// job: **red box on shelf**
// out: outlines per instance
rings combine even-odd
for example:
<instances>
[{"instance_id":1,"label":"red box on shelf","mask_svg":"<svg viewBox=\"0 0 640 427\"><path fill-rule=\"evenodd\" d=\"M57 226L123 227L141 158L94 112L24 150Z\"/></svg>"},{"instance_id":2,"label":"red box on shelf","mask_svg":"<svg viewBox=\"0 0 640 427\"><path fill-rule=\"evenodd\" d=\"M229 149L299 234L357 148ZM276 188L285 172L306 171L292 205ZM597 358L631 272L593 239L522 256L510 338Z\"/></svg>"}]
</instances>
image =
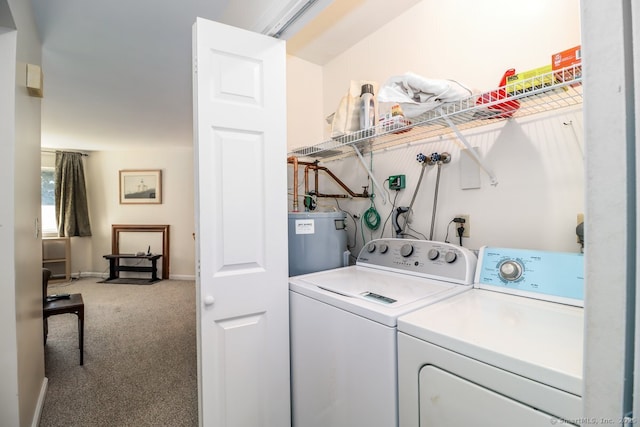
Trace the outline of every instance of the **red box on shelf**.
<instances>
[{"instance_id":1,"label":"red box on shelf","mask_svg":"<svg viewBox=\"0 0 640 427\"><path fill-rule=\"evenodd\" d=\"M553 74L557 82L569 81L581 77L581 45L556 53L551 56L552 70L559 71Z\"/></svg>"},{"instance_id":2,"label":"red box on shelf","mask_svg":"<svg viewBox=\"0 0 640 427\"><path fill-rule=\"evenodd\" d=\"M581 64L581 45L577 46L552 55L551 60L553 70L556 70L574 65Z\"/></svg>"}]
</instances>

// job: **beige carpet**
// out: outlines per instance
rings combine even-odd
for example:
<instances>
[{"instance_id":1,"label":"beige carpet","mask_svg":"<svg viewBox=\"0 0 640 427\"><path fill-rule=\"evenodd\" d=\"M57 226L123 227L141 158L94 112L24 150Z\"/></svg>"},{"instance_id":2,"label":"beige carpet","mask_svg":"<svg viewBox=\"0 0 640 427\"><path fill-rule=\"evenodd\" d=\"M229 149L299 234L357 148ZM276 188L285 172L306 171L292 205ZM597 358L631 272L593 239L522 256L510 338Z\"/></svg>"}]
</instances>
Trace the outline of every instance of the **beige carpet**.
<instances>
[{"instance_id":1,"label":"beige carpet","mask_svg":"<svg viewBox=\"0 0 640 427\"><path fill-rule=\"evenodd\" d=\"M128 426L198 426L195 298L195 282L166 280L149 285L136 285L96 283L98 279L82 279L66 285L50 285L48 293L82 293L85 306L85 339L84 366L79 365L77 317L71 314L49 317L49 331L45 353L45 373L49 381L40 426L107 426L111 427Z\"/></svg>"}]
</instances>

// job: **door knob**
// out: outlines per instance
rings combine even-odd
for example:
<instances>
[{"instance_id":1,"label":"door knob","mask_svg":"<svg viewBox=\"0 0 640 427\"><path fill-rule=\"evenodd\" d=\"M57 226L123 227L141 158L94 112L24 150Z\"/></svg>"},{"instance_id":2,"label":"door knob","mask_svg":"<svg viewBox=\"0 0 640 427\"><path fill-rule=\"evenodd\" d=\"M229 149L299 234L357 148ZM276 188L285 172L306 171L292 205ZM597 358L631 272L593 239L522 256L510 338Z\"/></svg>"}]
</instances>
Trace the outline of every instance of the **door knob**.
<instances>
[{"instance_id":1,"label":"door knob","mask_svg":"<svg viewBox=\"0 0 640 427\"><path fill-rule=\"evenodd\" d=\"M204 304L208 306L213 305L215 301L215 299L213 296L209 295L204 298Z\"/></svg>"}]
</instances>

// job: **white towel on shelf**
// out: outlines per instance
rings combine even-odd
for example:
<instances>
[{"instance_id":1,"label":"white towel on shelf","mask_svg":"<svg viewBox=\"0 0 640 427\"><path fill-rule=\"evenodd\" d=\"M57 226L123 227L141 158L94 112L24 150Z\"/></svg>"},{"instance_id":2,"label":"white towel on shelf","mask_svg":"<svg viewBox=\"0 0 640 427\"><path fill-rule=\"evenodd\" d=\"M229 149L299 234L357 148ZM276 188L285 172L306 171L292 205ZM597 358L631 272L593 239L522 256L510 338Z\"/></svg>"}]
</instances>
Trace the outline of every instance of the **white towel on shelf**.
<instances>
[{"instance_id":1,"label":"white towel on shelf","mask_svg":"<svg viewBox=\"0 0 640 427\"><path fill-rule=\"evenodd\" d=\"M443 103L456 101L470 97L474 94L472 90L453 80L433 79L425 78L410 72L403 75L390 77L381 88L378 94L378 101L384 103L400 103L406 117L411 118L418 116L425 112L435 108Z\"/></svg>"}]
</instances>

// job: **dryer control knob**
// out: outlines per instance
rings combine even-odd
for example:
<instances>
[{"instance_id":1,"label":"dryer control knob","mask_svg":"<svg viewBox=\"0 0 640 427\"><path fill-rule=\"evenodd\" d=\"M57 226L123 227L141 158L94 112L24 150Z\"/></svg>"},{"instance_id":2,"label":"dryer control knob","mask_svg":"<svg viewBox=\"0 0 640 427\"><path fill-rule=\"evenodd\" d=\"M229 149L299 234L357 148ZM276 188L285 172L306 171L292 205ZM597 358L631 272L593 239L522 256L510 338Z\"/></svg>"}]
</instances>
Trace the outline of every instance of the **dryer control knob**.
<instances>
[{"instance_id":1,"label":"dryer control knob","mask_svg":"<svg viewBox=\"0 0 640 427\"><path fill-rule=\"evenodd\" d=\"M507 281L514 281L520 278L523 272L523 267L519 262L512 260L508 260L499 265L499 274L501 278Z\"/></svg>"},{"instance_id":2,"label":"dryer control knob","mask_svg":"<svg viewBox=\"0 0 640 427\"><path fill-rule=\"evenodd\" d=\"M388 247L389 248L387 244L381 244L379 250L380 253L384 254L388 251Z\"/></svg>"},{"instance_id":3,"label":"dryer control knob","mask_svg":"<svg viewBox=\"0 0 640 427\"><path fill-rule=\"evenodd\" d=\"M445 261L448 263L452 263L457 259L457 255L454 251L450 251L445 254Z\"/></svg>"},{"instance_id":4,"label":"dryer control knob","mask_svg":"<svg viewBox=\"0 0 640 427\"><path fill-rule=\"evenodd\" d=\"M405 244L401 247L400 252L403 257L407 257L411 255L412 254L414 249L412 245L410 244Z\"/></svg>"},{"instance_id":5,"label":"dryer control knob","mask_svg":"<svg viewBox=\"0 0 640 427\"><path fill-rule=\"evenodd\" d=\"M373 253L375 251L376 247L377 246L373 243L371 243L367 246L367 250L369 253Z\"/></svg>"},{"instance_id":6,"label":"dryer control knob","mask_svg":"<svg viewBox=\"0 0 640 427\"><path fill-rule=\"evenodd\" d=\"M440 254L438 250L436 249L430 249L428 252L428 258L431 260L436 260L439 256Z\"/></svg>"}]
</instances>

